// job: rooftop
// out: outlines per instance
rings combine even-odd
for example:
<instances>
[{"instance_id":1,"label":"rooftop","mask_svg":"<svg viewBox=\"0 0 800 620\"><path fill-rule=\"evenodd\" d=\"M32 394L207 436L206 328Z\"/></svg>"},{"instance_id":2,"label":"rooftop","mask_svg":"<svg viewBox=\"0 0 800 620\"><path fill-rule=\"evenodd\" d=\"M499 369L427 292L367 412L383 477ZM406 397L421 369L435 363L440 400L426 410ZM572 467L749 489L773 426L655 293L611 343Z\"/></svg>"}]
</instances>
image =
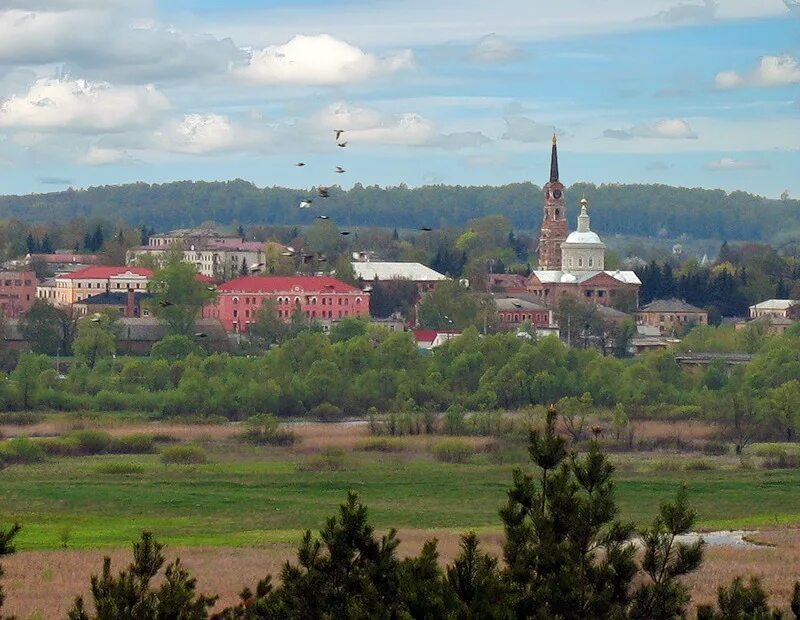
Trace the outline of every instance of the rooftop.
<instances>
[{"instance_id":1,"label":"rooftop","mask_svg":"<svg viewBox=\"0 0 800 620\"><path fill-rule=\"evenodd\" d=\"M798 300L784 299L770 299L761 302L750 307L753 309L760 310L785 310L800 303Z\"/></svg>"},{"instance_id":2,"label":"rooftop","mask_svg":"<svg viewBox=\"0 0 800 620\"><path fill-rule=\"evenodd\" d=\"M617 270L613 271L607 270L602 272L594 271L574 271L566 272L559 270L537 270L532 273L543 283L558 283L567 281L579 284L596 276L600 273L604 273L621 282L627 284L642 284L635 272L626 270ZM565 279L564 276L571 276Z\"/></svg>"},{"instance_id":3,"label":"rooftop","mask_svg":"<svg viewBox=\"0 0 800 620\"><path fill-rule=\"evenodd\" d=\"M217 287L218 293L250 293L259 292L263 293L292 292L317 293L363 293L360 289L329 276L242 276L225 283Z\"/></svg>"},{"instance_id":4,"label":"rooftop","mask_svg":"<svg viewBox=\"0 0 800 620\"><path fill-rule=\"evenodd\" d=\"M69 273L57 276L58 279L106 279L114 277L139 277L148 278L152 277L152 271L146 268L125 266L92 266Z\"/></svg>"},{"instance_id":5,"label":"rooftop","mask_svg":"<svg viewBox=\"0 0 800 620\"><path fill-rule=\"evenodd\" d=\"M513 311L517 310L532 311L547 311L546 307L540 304L529 301L520 298L510 297L505 298L495 298L495 304L498 311Z\"/></svg>"},{"instance_id":6,"label":"rooftop","mask_svg":"<svg viewBox=\"0 0 800 620\"><path fill-rule=\"evenodd\" d=\"M127 301L127 292L107 292L97 295L93 295L82 300L77 304L90 305L126 305ZM134 300L138 303L153 296L151 294L141 291L134 291Z\"/></svg>"},{"instance_id":7,"label":"rooftop","mask_svg":"<svg viewBox=\"0 0 800 620\"><path fill-rule=\"evenodd\" d=\"M675 312L694 313L706 313L706 310L694 306L680 299L674 298L669 299L657 299L642 307L640 311L645 312L656 312L671 313Z\"/></svg>"},{"instance_id":8,"label":"rooftop","mask_svg":"<svg viewBox=\"0 0 800 620\"><path fill-rule=\"evenodd\" d=\"M420 282L431 282L448 280L448 277L420 263L416 262L358 261L351 263L357 277L365 281L381 280L404 279Z\"/></svg>"}]
</instances>

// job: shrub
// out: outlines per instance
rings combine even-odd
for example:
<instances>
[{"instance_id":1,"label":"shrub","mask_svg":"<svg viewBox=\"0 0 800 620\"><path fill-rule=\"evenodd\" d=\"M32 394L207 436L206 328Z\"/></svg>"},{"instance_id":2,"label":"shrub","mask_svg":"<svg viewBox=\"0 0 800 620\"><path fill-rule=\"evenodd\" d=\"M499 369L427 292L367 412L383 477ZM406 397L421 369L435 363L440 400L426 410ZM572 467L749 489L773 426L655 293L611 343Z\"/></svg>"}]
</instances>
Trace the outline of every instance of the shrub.
<instances>
[{"instance_id":1,"label":"shrub","mask_svg":"<svg viewBox=\"0 0 800 620\"><path fill-rule=\"evenodd\" d=\"M88 455L99 454L106 452L112 442L112 438L107 432L91 429L75 430L66 437L76 442L80 447L81 452Z\"/></svg>"},{"instance_id":2,"label":"shrub","mask_svg":"<svg viewBox=\"0 0 800 620\"><path fill-rule=\"evenodd\" d=\"M712 456L719 456L728 454L729 450L729 444L724 442L718 441L709 441L702 445L701 449L704 454Z\"/></svg>"},{"instance_id":3,"label":"shrub","mask_svg":"<svg viewBox=\"0 0 800 620\"><path fill-rule=\"evenodd\" d=\"M330 472L347 470L353 468L343 448L331 447L323 450L317 455L310 458L297 466L298 471L313 472Z\"/></svg>"},{"instance_id":4,"label":"shrub","mask_svg":"<svg viewBox=\"0 0 800 620\"><path fill-rule=\"evenodd\" d=\"M787 455L787 451L785 447L781 445L771 444L763 444L755 447L754 452L755 456L762 457L784 457Z\"/></svg>"},{"instance_id":5,"label":"shrub","mask_svg":"<svg viewBox=\"0 0 800 620\"><path fill-rule=\"evenodd\" d=\"M329 403L323 403L313 408L309 411L309 416L310 416L322 422L335 422L340 421L343 417L343 413L342 409Z\"/></svg>"},{"instance_id":6,"label":"shrub","mask_svg":"<svg viewBox=\"0 0 800 620\"><path fill-rule=\"evenodd\" d=\"M464 427L464 423L466 412L463 406L457 404L453 404L446 410L444 415L445 429L446 434L454 435L463 434L465 429Z\"/></svg>"},{"instance_id":7,"label":"shrub","mask_svg":"<svg viewBox=\"0 0 800 620\"><path fill-rule=\"evenodd\" d=\"M55 457L70 457L82 455L82 450L80 444L74 439L66 437L51 437L38 440L38 444L44 451L47 455Z\"/></svg>"},{"instance_id":8,"label":"shrub","mask_svg":"<svg viewBox=\"0 0 800 620\"><path fill-rule=\"evenodd\" d=\"M155 436L149 434L139 433L125 436L112 438L107 450L108 453L117 454L146 454L154 452Z\"/></svg>"},{"instance_id":9,"label":"shrub","mask_svg":"<svg viewBox=\"0 0 800 620\"><path fill-rule=\"evenodd\" d=\"M800 457L796 454L789 454L784 450L779 448L775 450L772 450L770 455L764 456L760 466L765 469L794 469L800 467Z\"/></svg>"},{"instance_id":10,"label":"shrub","mask_svg":"<svg viewBox=\"0 0 800 620\"><path fill-rule=\"evenodd\" d=\"M0 424L4 424L22 426L27 426L37 424L45 420L45 414L34 412L3 412L0 416Z\"/></svg>"},{"instance_id":11,"label":"shrub","mask_svg":"<svg viewBox=\"0 0 800 620\"><path fill-rule=\"evenodd\" d=\"M24 436L12 439L5 443L0 449L0 453L4 462L24 464L42 462L46 456L44 451L40 445L29 438Z\"/></svg>"},{"instance_id":12,"label":"shrub","mask_svg":"<svg viewBox=\"0 0 800 620\"><path fill-rule=\"evenodd\" d=\"M138 401L135 399L131 399L130 395L122 392L104 389L97 392L94 397L94 405L101 411L122 411L131 408L132 403L134 404Z\"/></svg>"},{"instance_id":13,"label":"shrub","mask_svg":"<svg viewBox=\"0 0 800 620\"><path fill-rule=\"evenodd\" d=\"M200 446L188 444L165 447L161 453L161 462L165 464L202 464L207 462L207 458L205 450Z\"/></svg>"},{"instance_id":14,"label":"shrub","mask_svg":"<svg viewBox=\"0 0 800 620\"><path fill-rule=\"evenodd\" d=\"M96 472L101 474L118 475L129 475L140 474L144 472L144 468L142 466L130 463L111 462L102 464L96 468Z\"/></svg>"},{"instance_id":15,"label":"shrub","mask_svg":"<svg viewBox=\"0 0 800 620\"><path fill-rule=\"evenodd\" d=\"M407 448L407 443L398 438L380 437L374 437L367 440L360 444L358 448L360 450L370 452L382 452L386 453L397 452L401 452Z\"/></svg>"},{"instance_id":16,"label":"shrub","mask_svg":"<svg viewBox=\"0 0 800 620\"><path fill-rule=\"evenodd\" d=\"M442 462L453 463L465 463L469 461L474 452L472 445L468 442L460 439L446 439L434 445L432 451L436 459Z\"/></svg>"},{"instance_id":17,"label":"shrub","mask_svg":"<svg viewBox=\"0 0 800 620\"><path fill-rule=\"evenodd\" d=\"M697 459L686 462L685 469L688 471L712 471L716 469L713 463L710 463L709 461L701 459Z\"/></svg>"}]
</instances>

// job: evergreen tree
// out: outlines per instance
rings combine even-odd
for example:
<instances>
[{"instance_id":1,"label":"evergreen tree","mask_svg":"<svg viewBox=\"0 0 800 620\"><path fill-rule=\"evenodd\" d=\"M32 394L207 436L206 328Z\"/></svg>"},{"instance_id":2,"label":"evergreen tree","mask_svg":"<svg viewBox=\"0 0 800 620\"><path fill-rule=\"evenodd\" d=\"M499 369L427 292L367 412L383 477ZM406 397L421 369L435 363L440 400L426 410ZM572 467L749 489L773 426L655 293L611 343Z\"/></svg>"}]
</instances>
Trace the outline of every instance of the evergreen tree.
<instances>
[{"instance_id":1,"label":"evergreen tree","mask_svg":"<svg viewBox=\"0 0 800 620\"><path fill-rule=\"evenodd\" d=\"M36 241L33 236L32 233L28 233L26 240L26 246L28 253L36 253L37 249L37 245Z\"/></svg>"},{"instance_id":2,"label":"evergreen tree","mask_svg":"<svg viewBox=\"0 0 800 620\"><path fill-rule=\"evenodd\" d=\"M7 529L0 529L0 557L12 554L16 551L13 541L22 528L17 522ZM5 599L5 595L0 584L0 611ZM2 578L4 574L2 566L0 566L0 578Z\"/></svg>"},{"instance_id":3,"label":"evergreen tree","mask_svg":"<svg viewBox=\"0 0 800 620\"><path fill-rule=\"evenodd\" d=\"M91 250L95 252L99 251L102 247L104 242L104 237L102 229L100 225L97 225L94 232L91 237L90 244L91 242Z\"/></svg>"},{"instance_id":4,"label":"evergreen tree","mask_svg":"<svg viewBox=\"0 0 800 620\"><path fill-rule=\"evenodd\" d=\"M54 250L53 250L51 242L49 237L47 233L45 233L40 244L39 249L40 252L46 254L52 254Z\"/></svg>"},{"instance_id":5,"label":"evergreen tree","mask_svg":"<svg viewBox=\"0 0 800 620\"><path fill-rule=\"evenodd\" d=\"M239 275L244 276L248 275L249 271L247 263L245 258L243 256L239 271Z\"/></svg>"}]
</instances>

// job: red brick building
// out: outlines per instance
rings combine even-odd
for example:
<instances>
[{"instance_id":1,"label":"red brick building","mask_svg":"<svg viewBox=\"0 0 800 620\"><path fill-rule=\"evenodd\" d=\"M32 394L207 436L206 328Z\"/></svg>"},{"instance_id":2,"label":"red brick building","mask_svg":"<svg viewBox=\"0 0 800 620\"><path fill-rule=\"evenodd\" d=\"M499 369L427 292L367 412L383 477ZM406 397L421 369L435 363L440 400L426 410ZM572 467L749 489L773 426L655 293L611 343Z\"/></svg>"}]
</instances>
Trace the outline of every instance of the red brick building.
<instances>
[{"instance_id":1,"label":"red brick building","mask_svg":"<svg viewBox=\"0 0 800 620\"><path fill-rule=\"evenodd\" d=\"M247 332L250 324L255 321L260 307L271 299L281 320L289 321L297 308L310 320L335 321L347 317L369 317L369 294L355 287L328 276L243 276L217 286L218 299L203 310L203 317L219 319L226 331Z\"/></svg>"},{"instance_id":2,"label":"red brick building","mask_svg":"<svg viewBox=\"0 0 800 620\"><path fill-rule=\"evenodd\" d=\"M0 276L0 311L7 317L17 317L26 312L32 305L36 299L37 279L34 271L1 271Z\"/></svg>"},{"instance_id":3,"label":"red brick building","mask_svg":"<svg viewBox=\"0 0 800 620\"><path fill-rule=\"evenodd\" d=\"M554 134L552 149L550 175L549 182L544 185L544 210L538 248L538 268L542 270L557 270L561 268L562 262L562 256L561 245L568 237L567 208L564 185L559 181L559 173L556 136Z\"/></svg>"}]
</instances>

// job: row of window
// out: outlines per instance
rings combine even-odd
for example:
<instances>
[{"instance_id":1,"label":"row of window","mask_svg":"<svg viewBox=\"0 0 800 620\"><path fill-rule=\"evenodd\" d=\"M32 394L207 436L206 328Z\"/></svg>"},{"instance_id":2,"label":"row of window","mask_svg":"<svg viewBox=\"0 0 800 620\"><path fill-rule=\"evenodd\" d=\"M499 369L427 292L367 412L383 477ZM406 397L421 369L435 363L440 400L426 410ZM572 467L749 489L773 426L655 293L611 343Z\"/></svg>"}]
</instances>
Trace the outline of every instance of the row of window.
<instances>
[{"instance_id":1,"label":"row of window","mask_svg":"<svg viewBox=\"0 0 800 620\"><path fill-rule=\"evenodd\" d=\"M278 305L288 305L301 303L301 298L297 295L292 303L291 297L278 297L276 300ZM258 298L254 297L244 297L242 302L246 305L251 304L258 304ZM333 298L324 297L319 300L320 305L334 305ZM308 305L317 305L318 298L306 296L304 301ZM342 305L349 306L350 297L338 297L338 305ZM240 297L232 297L232 303L237 306L240 301ZM354 302L355 305L360 306L362 302L362 297L357 297ZM262 305L266 302L267 298L265 297L260 300Z\"/></svg>"},{"instance_id":2,"label":"row of window","mask_svg":"<svg viewBox=\"0 0 800 620\"><path fill-rule=\"evenodd\" d=\"M23 281L24 280L18 279L16 280L4 280L2 284L6 287L16 286L18 287L23 285ZM24 284L26 286L31 286L33 282L29 279L25 279Z\"/></svg>"},{"instance_id":3,"label":"row of window","mask_svg":"<svg viewBox=\"0 0 800 620\"><path fill-rule=\"evenodd\" d=\"M584 267L584 260L582 256L577 258L577 267ZM589 267L594 267L594 258L590 256L587 262ZM573 259L568 257L567 263L569 267L573 267Z\"/></svg>"}]
</instances>

